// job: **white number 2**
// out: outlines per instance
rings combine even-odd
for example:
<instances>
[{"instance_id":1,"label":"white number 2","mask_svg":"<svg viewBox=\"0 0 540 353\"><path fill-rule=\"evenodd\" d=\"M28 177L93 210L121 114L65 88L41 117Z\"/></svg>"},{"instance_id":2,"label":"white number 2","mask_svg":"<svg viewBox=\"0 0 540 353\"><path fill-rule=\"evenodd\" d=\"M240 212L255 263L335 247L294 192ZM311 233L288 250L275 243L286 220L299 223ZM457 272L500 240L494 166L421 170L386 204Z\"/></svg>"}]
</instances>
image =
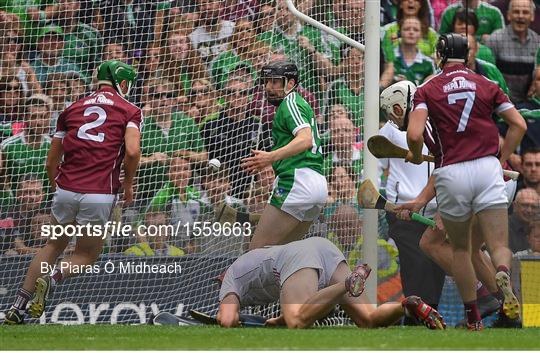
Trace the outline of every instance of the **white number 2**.
<instances>
[{"instance_id":1,"label":"white number 2","mask_svg":"<svg viewBox=\"0 0 540 353\"><path fill-rule=\"evenodd\" d=\"M458 129L457 127L457 132L461 132L465 131L469 118L472 109L474 104L475 96L475 91L468 91L464 92L450 94L448 96L448 104L455 104L459 100L466 100L459 122Z\"/></svg>"},{"instance_id":2,"label":"white number 2","mask_svg":"<svg viewBox=\"0 0 540 353\"><path fill-rule=\"evenodd\" d=\"M101 132L96 135L87 133L88 130L101 126L105 121L107 117L106 111L102 108L97 106L93 106L88 108L84 112L84 117L89 116L93 114L97 114L98 118L91 122L82 125L79 129L77 133L77 137L81 139L94 141L95 142L104 142L105 134Z\"/></svg>"}]
</instances>

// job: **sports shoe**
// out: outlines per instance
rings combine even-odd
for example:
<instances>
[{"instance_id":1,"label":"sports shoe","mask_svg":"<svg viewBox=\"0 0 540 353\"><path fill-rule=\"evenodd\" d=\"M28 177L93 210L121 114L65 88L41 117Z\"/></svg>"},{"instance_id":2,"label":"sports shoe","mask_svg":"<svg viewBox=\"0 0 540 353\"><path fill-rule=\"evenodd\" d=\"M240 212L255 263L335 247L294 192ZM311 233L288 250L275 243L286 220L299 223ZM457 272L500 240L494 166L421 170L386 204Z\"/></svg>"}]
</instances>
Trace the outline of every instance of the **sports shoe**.
<instances>
[{"instance_id":1,"label":"sports shoe","mask_svg":"<svg viewBox=\"0 0 540 353\"><path fill-rule=\"evenodd\" d=\"M500 308L501 304L498 299L491 295L488 295L477 298L478 309L482 319L494 313ZM466 328L466 320L463 319L456 324L455 328Z\"/></svg>"},{"instance_id":2,"label":"sports shoe","mask_svg":"<svg viewBox=\"0 0 540 353\"><path fill-rule=\"evenodd\" d=\"M522 328L522 323L520 319L511 319L507 317L504 313L500 312L499 311L497 319L492 323L491 327L494 328Z\"/></svg>"},{"instance_id":3,"label":"sports shoe","mask_svg":"<svg viewBox=\"0 0 540 353\"><path fill-rule=\"evenodd\" d=\"M45 309L47 299L51 293L51 280L48 274L38 278L35 283L35 291L33 296L29 303L28 309L27 310L31 317L35 318L39 318L43 313Z\"/></svg>"},{"instance_id":4,"label":"sports shoe","mask_svg":"<svg viewBox=\"0 0 540 353\"><path fill-rule=\"evenodd\" d=\"M504 296L503 305L503 311L506 316L510 319L519 319L520 315L520 305L512 289L510 282L510 278L509 274L503 271L496 272L496 282L498 286L502 291Z\"/></svg>"},{"instance_id":5,"label":"sports shoe","mask_svg":"<svg viewBox=\"0 0 540 353\"><path fill-rule=\"evenodd\" d=\"M362 264L358 265L346 279L345 282L346 289L350 296L359 297L363 292L365 288L365 283L371 271L371 269L368 264Z\"/></svg>"},{"instance_id":6,"label":"sports shoe","mask_svg":"<svg viewBox=\"0 0 540 353\"><path fill-rule=\"evenodd\" d=\"M423 302L421 298L417 296L410 296L403 299L402 303L401 303L407 315L415 318L421 322L430 329L446 329L446 324L443 318L437 311L427 304Z\"/></svg>"},{"instance_id":7,"label":"sports shoe","mask_svg":"<svg viewBox=\"0 0 540 353\"><path fill-rule=\"evenodd\" d=\"M473 323L467 323L467 330L470 331L481 331L484 329L483 322L481 321L477 321Z\"/></svg>"},{"instance_id":8,"label":"sports shoe","mask_svg":"<svg viewBox=\"0 0 540 353\"><path fill-rule=\"evenodd\" d=\"M6 312L4 321L3 322L4 325L19 325L24 324L24 314L22 313L18 310L12 307Z\"/></svg>"}]
</instances>

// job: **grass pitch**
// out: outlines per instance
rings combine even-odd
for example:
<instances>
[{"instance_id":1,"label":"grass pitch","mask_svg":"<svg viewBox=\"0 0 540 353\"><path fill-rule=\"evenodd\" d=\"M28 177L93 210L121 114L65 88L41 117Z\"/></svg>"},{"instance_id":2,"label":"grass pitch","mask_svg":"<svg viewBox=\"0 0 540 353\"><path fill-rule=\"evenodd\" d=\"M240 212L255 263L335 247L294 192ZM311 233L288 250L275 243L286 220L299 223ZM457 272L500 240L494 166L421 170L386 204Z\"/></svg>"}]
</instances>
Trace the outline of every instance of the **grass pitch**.
<instances>
[{"instance_id":1,"label":"grass pitch","mask_svg":"<svg viewBox=\"0 0 540 353\"><path fill-rule=\"evenodd\" d=\"M217 327L141 326L107 325L58 326L53 325L28 325L13 327L0 326L0 350L101 350L143 350L249 350L267 349L278 350L323 350L367 350L374 349L397 350L409 349L422 350L461 350L465 349L500 350L518 350L540 349L540 329L487 329L482 332L469 332L457 329L448 329L444 331L431 331L421 327L395 327L382 329L362 330L352 327L319 328L304 330L296 330L261 328L224 329Z\"/></svg>"}]
</instances>

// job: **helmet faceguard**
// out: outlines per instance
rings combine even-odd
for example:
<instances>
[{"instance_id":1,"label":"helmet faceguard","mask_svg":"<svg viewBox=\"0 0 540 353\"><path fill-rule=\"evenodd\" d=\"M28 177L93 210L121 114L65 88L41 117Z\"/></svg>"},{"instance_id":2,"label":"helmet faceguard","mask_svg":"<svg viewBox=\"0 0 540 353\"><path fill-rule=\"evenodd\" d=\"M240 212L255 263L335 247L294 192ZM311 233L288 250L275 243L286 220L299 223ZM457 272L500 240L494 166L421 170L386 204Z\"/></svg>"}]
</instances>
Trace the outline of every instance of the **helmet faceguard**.
<instances>
[{"instance_id":1,"label":"helmet faceguard","mask_svg":"<svg viewBox=\"0 0 540 353\"><path fill-rule=\"evenodd\" d=\"M116 60L111 60L103 63L99 66L97 76L98 84L112 85L122 97L127 97L129 94L135 82L137 74L135 70L132 66ZM122 92L121 83L126 80L127 88L126 92Z\"/></svg>"},{"instance_id":2,"label":"helmet faceguard","mask_svg":"<svg viewBox=\"0 0 540 353\"><path fill-rule=\"evenodd\" d=\"M260 78L263 84L266 84L266 80L277 79L281 79L283 83L283 93L282 97L273 97L267 94L267 99L272 105L277 106L281 103L284 98L298 86L298 70L297 65L289 61L277 61L264 66L261 71ZM292 78L294 80L295 84L291 89L287 89L288 83Z\"/></svg>"},{"instance_id":3,"label":"helmet faceguard","mask_svg":"<svg viewBox=\"0 0 540 353\"><path fill-rule=\"evenodd\" d=\"M380 95L380 107L388 121L395 125L399 130L406 131L408 124L409 114L412 109L412 99L417 87L411 81L400 81L386 88Z\"/></svg>"}]
</instances>

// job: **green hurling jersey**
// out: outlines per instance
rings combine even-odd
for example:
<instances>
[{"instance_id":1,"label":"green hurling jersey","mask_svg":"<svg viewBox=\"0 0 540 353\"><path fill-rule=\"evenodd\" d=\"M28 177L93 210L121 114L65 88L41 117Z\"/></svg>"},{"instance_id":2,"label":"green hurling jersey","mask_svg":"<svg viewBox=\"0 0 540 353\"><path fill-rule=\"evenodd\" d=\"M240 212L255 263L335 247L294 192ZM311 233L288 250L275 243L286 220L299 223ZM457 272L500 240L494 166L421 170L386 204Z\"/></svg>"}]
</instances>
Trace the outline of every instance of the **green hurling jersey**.
<instances>
[{"instance_id":1,"label":"green hurling jersey","mask_svg":"<svg viewBox=\"0 0 540 353\"><path fill-rule=\"evenodd\" d=\"M382 28L381 30L383 33L383 37L381 45L386 60L389 61L393 58L394 50L398 47L400 43L399 28L397 22L392 22ZM426 36L419 39L417 46L423 55L430 56L430 57L434 55L436 45L439 35L434 29L430 27Z\"/></svg>"},{"instance_id":2,"label":"green hurling jersey","mask_svg":"<svg viewBox=\"0 0 540 353\"><path fill-rule=\"evenodd\" d=\"M394 51L394 75L396 76L400 75L405 76L407 80L414 82L417 86L423 83L425 79L436 71L434 61L429 57L425 55L418 51L416 56L413 62L409 66L405 61L403 57L399 46Z\"/></svg>"},{"instance_id":3,"label":"green hurling jersey","mask_svg":"<svg viewBox=\"0 0 540 353\"><path fill-rule=\"evenodd\" d=\"M293 140L297 131L305 127L310 127L312 134L312 147L309 149L298 154L279 161L274 162L272 166L277 176L287 173L293 173L295 169L302 168L310 168L322 174L323 170L322 166L323 162L320 137L317 129L316 120L313 110L300 94L296 92L290 92L285 98L278 107L273 120L272 131L272 136L275 150L287 145Z\"/></svg>"},{"instance_id":4,"label":"green hurling jersey","mask_svg":"<svg viewBox=\"0 0 540 353\"><path fill-rule=\"evenodd\" d=\"M503 15L498 8L483 1L482 0L474 11L478 19L478 28L476 32L476 36L480 36L484 34L490 34L496 30L505 28ZM452 24L454 16L462 4L458 2L447 7L442 14L441 19L439 33L442 34L450 33L452 30Z\"/></svg>"}]
</instances>

